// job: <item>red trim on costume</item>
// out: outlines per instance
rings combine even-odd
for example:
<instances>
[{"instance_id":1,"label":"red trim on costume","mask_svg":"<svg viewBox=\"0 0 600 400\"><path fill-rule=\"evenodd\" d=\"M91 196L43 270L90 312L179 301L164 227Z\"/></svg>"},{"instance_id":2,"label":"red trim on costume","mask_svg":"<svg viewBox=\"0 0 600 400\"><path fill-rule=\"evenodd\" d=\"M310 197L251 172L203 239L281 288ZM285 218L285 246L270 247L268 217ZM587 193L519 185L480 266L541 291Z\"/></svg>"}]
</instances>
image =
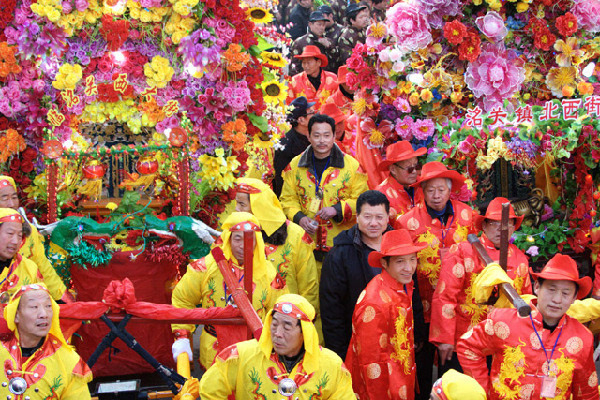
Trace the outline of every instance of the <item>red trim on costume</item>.
<instances>
[{"instance_id":1,"label":"red trim on costume","mask_svg":"<svg viewBox=\"0 0 600 400\"><path fill-rule=\"evenodd\" d=\"M278 303L273 307L273 311L276 311L281 313L287 315L294 317L294 318L309 322L312 322L304 312L293 303L284 302L282 303Z\"/></svg>"},{"instance_id":2,"label":"red trim on costume","mask_svg":"<svg viewBox=\"0 0 600 400\"><path fill-rule=\"evenodd\" d=\"M9 222L16 222L23 223L23 219L21 215L16 212L13 214L11 214L0 218L0 223Z\"/></svg>"},{"instance_id":3,"label":"red trim on costume","mask_svg":"<svg viewBox=\"0 0 600 400\"><path fill-rule=\"evenodd\" d=\"M440 400L449 400L447 396L445 394L442 387L442 380L441 378L436 380L432 388L432 391L434 391L435 395L438 396Z\"/></svg>"},{"instance_id":4,"label":"red trim on costume","mask_svg":"<svg viewBox=\"0 0 600 400\"><path fill-rule=\"evenodd\" d=\"M191 268L197 271L202 272L207 270L206 264L205 262L205 258L201 258L201 259L196 260L189 264Z\"/></svg>"},{"instance_id":5,"label":"red trim on costume","mask_svg":"<svg viewBox=\"0 0 600 400\"><path fill-rule=\"evenodd\" d=\"M239 231L251 231L260 232L261 228L257 225L254 223L250 221L244 221L235 225L229 229L230 232Z\"/></svg>"},{"instance_id":6,"label":"red trim on costume","mask_svg":"<svg viewBox=\"0 0 600 400\"><path fill-rule=\"evenodd\" d=\"M236 184L235 187L236 191L241 193L252 194L256 194L261 193L261 190L254 187L250 185L243 183L241 184Z\"/></svg>"},{"instance_id":7,"label":"red trim on costume","mask_svg":"<svg viewBox=\"0 0 600 400\"><path fill-rule=\"evenodd\" d=\"M47 293L49 294L49 293L48 289L38 284L31 284L29 285L25 285L20 288L13 296L12 300L15 300L22 296L25 293L32 290L43 290ZM15 270L21 260L20 257L16 263ZM20 256L19 254L16 255Z\"/></svg>"}]
</instances>

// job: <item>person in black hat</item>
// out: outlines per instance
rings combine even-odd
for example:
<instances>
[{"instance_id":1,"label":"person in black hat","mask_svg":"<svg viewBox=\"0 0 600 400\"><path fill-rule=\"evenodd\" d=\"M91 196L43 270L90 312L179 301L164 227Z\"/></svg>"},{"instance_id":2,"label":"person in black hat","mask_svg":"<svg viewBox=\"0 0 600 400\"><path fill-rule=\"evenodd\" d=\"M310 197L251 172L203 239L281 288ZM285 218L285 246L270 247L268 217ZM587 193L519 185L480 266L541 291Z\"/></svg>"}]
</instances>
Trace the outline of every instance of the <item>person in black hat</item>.
<instances>
[{"instance_id":1,"label":"person in black hat","mask_svg":"<svg viewBox=\"0 0 600 400\"><path fill-rule=\"evenodd\" d=\"M308 137L308 122L310 118L316 112L313 108L316 103L307 101L306 97L301 96L290 102L293 109L288 115L288 122L293 126L280 141L280 145L275 149L273 163L275 174L273 182L273 190L279 198L283 186L282 171L294 157L304 152L309 145Z\"/></svg>"},{"instance_id":2,"label":"person in black hat","mask_svg":"<svg viewBox=\"0 0 600 400\"><path fill-rule=\"evenodd\" d=\"M302 60L294 57L295 56L300 55L304 50L307 45L314 45L318 47L325 56L326 54L330 65L332 60L336 58L334 51L333 53L335 41L324 37L325 30L328 19L319 11L315 11L310 14L308 25L308 32L304 35L296 39L292 44L290 50L292 58L289 75L292 76L302 72Z\"/></svg>"},{"instance_id":3,"label":"person in black hat","mask_svg":"<svg viewBox=\"0 0 600 400\"><path fill-rule=\"evenodd\" d=\"M290 37L294 40L307 33L308 23L309 21L313 3L313 0L298 0L296 5L295 5L290 13L288 25L292 25L291 26L288 31Z\"/></svg>"},{"instance_id":4,"label":"person in black hat","mask_svg":"<svg viewBox=\"0 0 600 400\"><path fill-rule=\"evenodd\" d=\"M371 22L371 18L369 8L364 3L352 3L347 7L345 12L347 25L342 31L337 43L338 53L337 65L344 65L349 57L350 57L355 46L359 42L364 44L366 39L366 28Z\"/></svg>"},{"instance_id":5,"label":"person in black hat","mask_svg":"<svg viewBox=\"0 0 600 400\"><path fill-rule=\"evenodd\" d=\"M323 15L327 20L325 24L325 37L329 39L332 43L336 43L341 34L343 26L334 20L334 15L332 7L328 5L321 5L318 9ZM328 70L336 72L338 66L330 65ZM336 64L332 62L331 64Z\"/></svg>"},{"instance_id":6,"label":"person in black hat","mask_svg":"<svg viewBox=\"0 0 600 400\"><path fill-rule=\"evenodd\" d=\"M373 21L383 23L386 17L386 12L390 5L390 0L370 0L370 8Z\"/></svg>"}]
</instances>

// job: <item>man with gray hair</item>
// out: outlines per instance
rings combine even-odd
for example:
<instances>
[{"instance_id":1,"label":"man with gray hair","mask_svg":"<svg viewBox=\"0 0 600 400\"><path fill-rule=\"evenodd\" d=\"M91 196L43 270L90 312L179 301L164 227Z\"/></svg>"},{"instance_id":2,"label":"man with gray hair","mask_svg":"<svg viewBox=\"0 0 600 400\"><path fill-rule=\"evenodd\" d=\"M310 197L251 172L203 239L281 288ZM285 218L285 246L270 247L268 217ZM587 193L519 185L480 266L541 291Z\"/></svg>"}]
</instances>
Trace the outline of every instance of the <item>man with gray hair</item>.
<instances>
[{"instance_id":1,"label":"man with gray hair","mask_svg":"<svg viewBox=\"0 0 600 400\"><path fill-rule=\"evenodd\" d=\"M395 225L395 229L407 229L416 243L427 244L427 247L418 253L419 263L417 270L417 277L420 296L422 300L426 327L428 332L431 313L431 303L438 280L441 267L441 260L452 245L466 240L469 233L473 233L471 207L457 200L450 200L451 192L459 192L464 184L465 178L456 171L447 169L445 165L440 162L429 162L424 165L420 177L412 186L420 186L423 191L425 202L417 205L397 220ZM417 377L422 394L429 393L432 383L432 369L435 346L426 341L425 347L416 353Z\"/></svg>"}]
</instances>

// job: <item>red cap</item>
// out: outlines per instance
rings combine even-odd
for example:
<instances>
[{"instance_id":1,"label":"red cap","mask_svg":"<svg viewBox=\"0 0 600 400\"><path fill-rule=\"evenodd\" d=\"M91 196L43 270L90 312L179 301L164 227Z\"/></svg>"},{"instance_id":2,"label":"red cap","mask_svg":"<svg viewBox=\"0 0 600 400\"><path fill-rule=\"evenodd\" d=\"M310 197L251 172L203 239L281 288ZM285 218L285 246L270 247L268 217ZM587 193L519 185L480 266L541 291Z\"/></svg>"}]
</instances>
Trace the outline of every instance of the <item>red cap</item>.
<instances>
[{"instance_id":1,"label":"red cap","mask_svg":"<svg viewBox=\"0 0 600 400\"><path fill-rule=\"evenodd\" d=\"M321 107L320 112L322 114L328 115L330 117L334 119L336 124L346 120L349 117L341 111L338 106L333 103L327 103Z\"/></svg>"},{"instance_id":2,"label":"red cap","mask_svg":"<svg viewBox=\"0 0 600 400\"><path fill-rule=\"evenodd\" d=\"M337 83L340 84L346 83L346 76L348 72L348 69L346 65L342 65L344 66L339 67L337 75L338 79Z\"/></svg>"},{"instance_id":3,"label":"red cap","mask_svg":"<svg viewBox=\"0 0 600 400\"><path fill-rule=\"evenodd\" d=\"M421 244L415 245L408 230L404 229L399 229L390 231L384 234L381 245L381 251L374 251L369 254L368 261L370 266L378 268L382 268L381 259L388 256L400 256L415 253L424 249L428 244Z\"/></svg>"},{"instance_id":4,"label":"red cap","mask_svg":"<svg viewBox=\"0 0 600 400\"><path fill-rule=\"evenodd\" d=\"M574 259L569 256L561 254L557 254L551 259L550 259L540 273L534 273L532 270L531 274L536 282L539 277L546 280L565 280L577 283L578 289L577 298L582 299L590 293L592 286L591 278L587 276L579 279L577 264Z\"/></svg>"},{"instance_id":5,"label":"red cap","mask_svg":"<svg viewBox=\"0 0 600 400\"><path fill-rule=\"evenodd\" d=\"M377 169L380 171L387 171L388 167L393 164L397 162L424 155L427 151L427 149L423 147L418 149L414 151L409 141L400 140L388 146L386 150L386 159L378 165Z\"/></svg>"},{"instance_id":6,"label":"red cap","mask_svg":"<svg viewBox=\"0 0 600 400\"><path fill-rule=\"evenodd\" d=\"M421 184L426 181L437 178L448 178L452 180L452 191L460 191L463 185L466 178L456 171L448 169L443 163L437 161L433 161L427 163L422 167L421 174L417 181L411 186L417 186Z\"/></svg>"},{"instance_id":7,"label":"red cap","mask_svg":"<svg viewBox=\"0 0 600 400\"><path fill-rule=\"evenodd\" d=\"M477 231L481 231L483 222L486 219L500 221L502 216L502 204L506 203L510 203L508 199L501 197L497 197L491 201L488 206L485 215L474 215L474 225ZM515 218L515 229L518 229L520 226L524 217L522 216L517 216L514 211L512 203L509 208L509 218Z\"/></svg>"},{"instance_id":8,"label":"red cap","mask_svg":"<svg viewBox=\"0 0 600 400\"><path fill-rule=\"evenodd\" d=\"M328 65L328 61L327 57L323 54L322 54L320 50L317 46L311 45L307 45L304 49L301 55L295 55L294 57L299 59L306 58L317 58L321 60L321 67L324 67Z\"/></svg>"}]
</instances>

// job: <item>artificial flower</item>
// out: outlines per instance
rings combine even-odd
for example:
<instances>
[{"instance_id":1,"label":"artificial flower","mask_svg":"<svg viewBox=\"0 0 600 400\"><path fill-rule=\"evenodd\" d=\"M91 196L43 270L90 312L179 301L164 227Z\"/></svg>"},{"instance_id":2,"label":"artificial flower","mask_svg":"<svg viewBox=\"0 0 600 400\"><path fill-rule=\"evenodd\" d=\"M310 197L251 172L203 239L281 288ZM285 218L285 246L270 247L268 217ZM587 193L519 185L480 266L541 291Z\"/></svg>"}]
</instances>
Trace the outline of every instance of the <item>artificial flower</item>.
<instances>
[{"instance_id":1,"label":"artificial flower","mask_svg":"<svg viewBox=\"0 0 600 400\"><path fill-rule=\"evenodd\" d=\"M17 63L15 56L16 48L12 46L8 46L7 42L0 42L0 78L5 78L11 73L17 73L21 72L21 67Z\"/></svg>"},{"instance_id":2,"label":"artificial flower","mask_svg":"<svg viewBox=\"0 0 600 400\"><path fill-rule=\"evenodd\" d=\"M157 55L152 58L151 62L144 65L144 73L147 79L146 80L147 84L151 87L164 88L167 84L172 78L174 71L170 65L169 60L161 56Z\"/></svg>"},{"instance_id":3,"label":"artificial flower","mask_svg":"<svg viewBox=\"0 0 600 400\"><path fill-rule=\"evenodd\" d=\"M563 97L563 87L570 87L574 89L576 87L577 67L555 67L551 68L547 75L546 79L546 83L548 87L551 91L554 96L561 98Z\"/></svg>"},{"instance_id":4,"label":"artificial flower","mask_svg":"<svg viewBox=\"0 0 600 400\"><path fill-rule=\"evenodd\" d=\"M575 66L579 65L582 61L583 56L585 52L578 48L578 43L577 38L573 37L568 37L565 42L561 39L557 40L554 45L554 49L559 53L556 56L556 61L559 67L564 67Z\"/></svg>"},{"instance_id":5,"label":"artificial flower","mask_svg":"<svg viewBox=\"0 0 600 400\"><path fill-rule=\"evenodd\" d=\"M449 22L444 25L444 36L450 44L457 45L463 42L465 37L467 33L467 30L464 24L457 20L452 20L454 21Z\"/></svg>"},{"instance_id":6,"label":"artificial flower","mask_svg":"<svg viewBox=\"0 0 600 400\"><path fill-rule=\"evenodd\" d=\"M82 76L82 67L77 64L72 65L67 63L62 65L59 69L59 71L52 83L53 87L59 90L74 90L77 83L81 80Z\"/></svg>"},{"instance_id":7,"label":"artificial flower","mask_svg":"<svg viewBox=\"0 0 600 400\"><path fill-rule=\"evenodd\" d=\"M426 47L432 40L429 24L425 16L415 4L402 2L399 2L386 11L386 23L390 31L390 34L396 38L399 48L405 52L418 50Z\"/></svg>"},{"instance_id":8,"label":"artificial flower","mask_svg":"<svg viewBox=\"0 0 600 400\"><path fill-rule=\"evenodd\" d=\"M579 26L591 33L596 33L600 32L600 0L576 0L574 5L571 11L576 18Z\"/></svg>"},{"instance_id":9,"label":"artificial flower","mask_svg":"<svg viewBox=\"0 0 600 400\"><path fill-rule=\"evenodd\" d=\"M246 10L246 14L252 22L257 23L268 23L273 21L273 16L267 9L260 7L252 7Z\"/></svg>"},{"instance_id":10,"label":"artificial flower","mask_svg":"<svg viewBox=\"0 0 600 400\"><path fill-rule=\"evenodd\" d=\"M534 46L542 50L547 51L552 47L556 39L556 36L552 34L548 28L544 27L538 30L534 30Z\"/></svg>"},{"instance_id":11,"label":"artificial flower","mask_svg":"<svg viewBox=\"0 0 600 400\"><path fill-rule=\"evenodd\" d=\"M266 102L271 103L280 104L284 103L287 97L287 90L285 85L276 80L271 80L260 83L262 88L265 96L264 98Z\"/></svg>"},{"instance_id":12,"label":"artificial flower","mask_svg":"<svg viewBox=\"0 0 600 400\"><path fill-rule=\"evenodd\" d=\"M414 138L418 140L426 140L431 137L434 133L434 125L433 121L428 119L424 120L419 120L415 121L412 125L412 130Z\"/></svg>"},{"instance_id":13,"label":"artificial flower","mask_svg":"<svg viewBox=\"0 0 600 400\"><path fill-rule=\"evenodd\" d=\"M263 51L260 55L263 61L268 64L274 67L284 68L287 64L287 61L283 57L281 53L274 52Z\"/></svg>"},{"instance_id":14,"label":"artificial flower","mask_svg":"<svg viewBox=\"0 0 600 400\"><path fill-rule=\"evenodd\" d=\"M469 33L468 35L459 46L459 59L468 61L473 62L477 59L481 52L481 41L478 35L472 34L474 33Z\"/></svg>"},{"instance_id":15,"label":"artificial flower","mask_svg":"<svg viewBox=\"0 0 600 400\"><path fill-rule=\"evenodd\" d=\"M508 30L505 25L502 17L495 11L491 11L484 16L478 17L475 22L480 31L490 40L494 42L498 42L503 40L506 36L508 34Z\"/></svg>"},{"instance_id":16,"label":"artificial flower","mask_svg":"<svg viewBox=\"0 0 600 400\"><path fill-rule=\"evenodd\" d=\"M243 52L241 46L235 43L231 43L226 51L222 53L225 64L228 71L233 72L239 71L250 61L250 57L248 53Z\"/></svg>"},{"instance_id":17,"label":"artificial flower","mask_svg":"<svg viewBox=\"0 0 600 400\"><path fill-rule=\"evenodd\" d=\"M570 11L561 16L556 19L556 27L561 35L565 37L568 37L572 35L576 32L578 28L577 19Z\"/></svg>"},{"instance_id":18,"label":"artificial flower","mask_svg":"<svg viewBox=\"0 0 600 400\"><path fill-rule=\"evenodd\" d=\"M368 26L366 33L367 38L366 39L366 45L370 47L374 47L382 43L382 42L387 35L387 28L385 24L381 22L376 22Z\"/></svg>"}]
</instances>

